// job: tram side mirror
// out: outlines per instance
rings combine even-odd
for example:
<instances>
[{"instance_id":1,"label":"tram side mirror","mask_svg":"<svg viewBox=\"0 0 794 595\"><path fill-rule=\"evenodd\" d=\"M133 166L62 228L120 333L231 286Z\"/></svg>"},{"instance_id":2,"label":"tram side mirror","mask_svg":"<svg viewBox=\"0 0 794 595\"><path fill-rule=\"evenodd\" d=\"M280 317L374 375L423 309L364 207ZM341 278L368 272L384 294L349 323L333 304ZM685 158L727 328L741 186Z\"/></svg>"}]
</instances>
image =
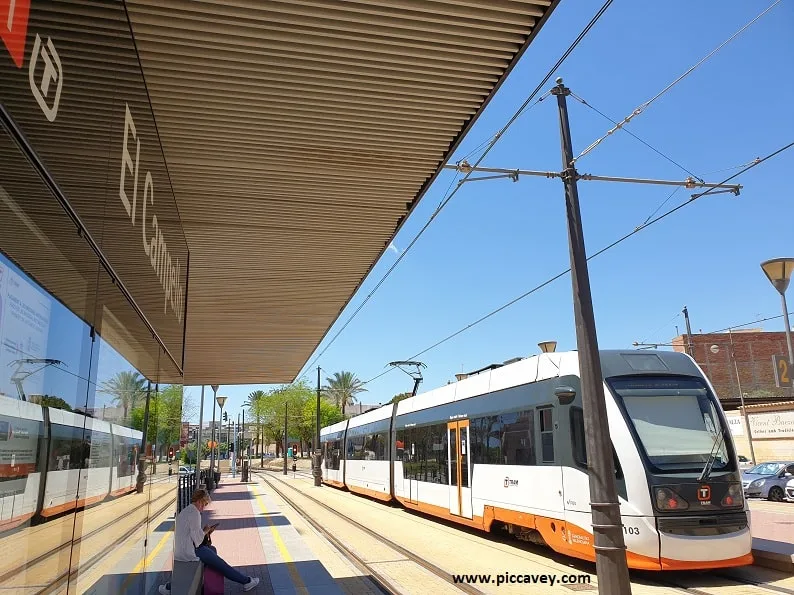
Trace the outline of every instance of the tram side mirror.
<instances>
[{"instance_id":1,"label":"tram side mirror","mask_svg":"<svg viewBox=\"0 0 794 595\"><path fill-rule=\"evenodd\" d=\"M557 397L560 404L565 405L570 404L574 399L576 395L576 391L573 387L567 386L562 386L555 388L554 392Z\"/></svg>"}]
</instances>

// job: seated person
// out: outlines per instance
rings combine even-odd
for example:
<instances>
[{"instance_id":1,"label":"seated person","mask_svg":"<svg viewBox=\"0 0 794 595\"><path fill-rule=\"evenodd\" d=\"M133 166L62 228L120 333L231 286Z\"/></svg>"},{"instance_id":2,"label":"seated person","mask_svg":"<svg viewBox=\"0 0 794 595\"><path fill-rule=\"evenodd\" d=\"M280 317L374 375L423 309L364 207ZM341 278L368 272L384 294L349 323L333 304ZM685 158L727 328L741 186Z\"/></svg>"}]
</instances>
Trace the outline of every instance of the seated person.
<instances>
[{"instance_id":1,"label":"seated person","mask_svg":"<svg viewBox=\"0 0 794 595\"><path fill-rule=\"evenodd\" d=\"M208 542L209 534L214 531L214 527L205 526L202 530L201 523L201 512L212 502L206 489L196 489L191 498L192 504L183 509L176 518L174 541L174 561L183 561L188 562L200 560L206 566L214 569L230 580L243 585L243 591L249 591L255 588L259 582L259 578L246 576L235 569L218 556L216 548ZM160 595L170 595L171 589L171 582L159 586Z\"/></svg>"}]
</instances>

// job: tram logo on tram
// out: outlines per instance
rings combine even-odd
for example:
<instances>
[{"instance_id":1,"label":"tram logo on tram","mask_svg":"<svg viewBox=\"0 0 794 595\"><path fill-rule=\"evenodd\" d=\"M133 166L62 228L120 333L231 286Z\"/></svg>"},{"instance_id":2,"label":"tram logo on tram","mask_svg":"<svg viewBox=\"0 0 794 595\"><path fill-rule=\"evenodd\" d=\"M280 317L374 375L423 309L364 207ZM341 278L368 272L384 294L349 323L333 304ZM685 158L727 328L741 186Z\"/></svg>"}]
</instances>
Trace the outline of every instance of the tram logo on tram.
<instances>
[{"instance_id":1,"label":"tram logo on tram","mask_svg":"<svg viewBox=\"0 0 794 595\"><path fill-rule=\"evenodd\" d=\"M703 505L707 505L711 503L711 489L709 485L704 485L699 487L698 492L698 499Z\"/></svg>"}]
</instances>

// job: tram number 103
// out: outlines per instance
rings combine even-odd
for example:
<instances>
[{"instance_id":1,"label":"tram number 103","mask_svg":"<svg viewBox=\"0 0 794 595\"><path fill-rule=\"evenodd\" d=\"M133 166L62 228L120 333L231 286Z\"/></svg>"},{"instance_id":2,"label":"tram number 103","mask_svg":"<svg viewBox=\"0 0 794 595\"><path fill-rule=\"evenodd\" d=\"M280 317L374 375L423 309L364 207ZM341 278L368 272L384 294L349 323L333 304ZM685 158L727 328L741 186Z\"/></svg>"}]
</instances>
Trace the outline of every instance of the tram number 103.
<instances>
[{"instance_id":1,"label":"tram number 103","mask_svg":"<svg viewBox=\"0 0 794 595\"><path fill-rule=\"evenodd\" d=\"M624 534L631 535L639 535L640 531L638 527L628 527L624 525L623 528Z\"/></svg>"}]
</instances>

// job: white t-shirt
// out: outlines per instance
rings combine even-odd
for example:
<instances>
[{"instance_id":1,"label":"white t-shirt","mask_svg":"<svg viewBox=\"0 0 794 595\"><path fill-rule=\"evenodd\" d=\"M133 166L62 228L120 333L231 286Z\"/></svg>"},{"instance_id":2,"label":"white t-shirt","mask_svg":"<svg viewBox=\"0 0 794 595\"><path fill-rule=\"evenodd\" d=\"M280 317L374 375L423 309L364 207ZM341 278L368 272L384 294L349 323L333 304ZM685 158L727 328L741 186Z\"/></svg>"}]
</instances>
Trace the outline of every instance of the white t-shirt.
<instances>
[{"instance_id":1,"label":"white t-shirt","mask_svg":"<svg viewBox=\"0 0 794 595\"><path fill-rule=\"evenodd\" d=\"M197 561L198 557L195 554L195 548L199 546L203 541L205 536L202 526L202 521L200 512L193 503L182 510L179 514L176 519L174 542L174 561Z\"/></svg>"}]
</instances>

